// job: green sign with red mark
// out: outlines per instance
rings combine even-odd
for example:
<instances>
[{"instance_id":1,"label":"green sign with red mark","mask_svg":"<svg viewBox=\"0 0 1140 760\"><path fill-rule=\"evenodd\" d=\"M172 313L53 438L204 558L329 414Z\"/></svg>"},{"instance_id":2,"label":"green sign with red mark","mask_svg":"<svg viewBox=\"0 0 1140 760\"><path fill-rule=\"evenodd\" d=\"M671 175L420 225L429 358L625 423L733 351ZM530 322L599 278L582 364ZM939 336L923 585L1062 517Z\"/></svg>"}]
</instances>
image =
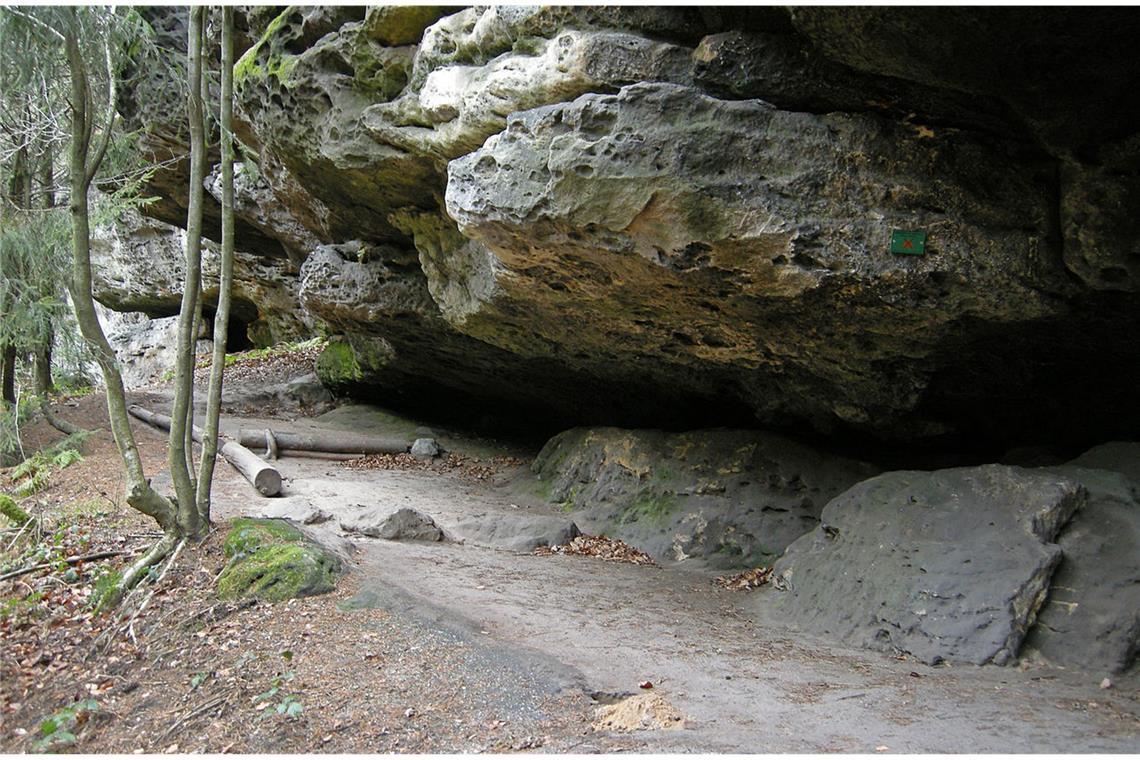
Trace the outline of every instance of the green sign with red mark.
<instances>
[{"instance_id":1,"label":"green sign with red mark","mask_svg":"<svg viewBox=\"0 0 1140 760\"><path fill-rule=\"evenodd\" d=\"M900 254L920 255L925 254L926 238L926 233L922 231L908 230L893 230L891 237L891 253Z\"/></svg>"}]
</instances>

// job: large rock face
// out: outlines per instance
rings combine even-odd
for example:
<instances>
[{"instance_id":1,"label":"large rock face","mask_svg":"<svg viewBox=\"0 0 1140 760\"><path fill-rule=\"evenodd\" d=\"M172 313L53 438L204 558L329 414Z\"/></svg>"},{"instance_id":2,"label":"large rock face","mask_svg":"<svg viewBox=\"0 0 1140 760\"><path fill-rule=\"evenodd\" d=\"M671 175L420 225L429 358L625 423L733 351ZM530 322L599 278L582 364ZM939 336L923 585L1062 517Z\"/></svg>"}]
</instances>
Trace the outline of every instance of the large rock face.
<instances>
[{"instance_id":1,"label":"large rock face","mask_svg":"<svg viewBox=\"0 0 1140 760\"><path fill-rule=\"evenodd\" d=\"M787 546L818 524L823 505L847 488L877 472L871 465L822 453L779 436L739 430L707 430L673 434L651 430L625 430L614 428L577 428L550 439L533 464L543 499L564 505L588 530L620 538L659 558L682 562L693 558L717 567L752 567L775 560Z\"/></svg>"},{"instance_id":2,"label":"large rock face","mask_svg":"<svg viewBox=\"0 0 1140 760\"><path fill-rule=\"evenodd\" d=\"M1054 542L1059 531L1088 498L1085 488L1063 476L993 465L987 467L926 472L891 472L860 483L829 503L823 511L820 527L796 541L773 569L788 589L778 609L804 628L863 646L910 653L931 664L944 660L1004 664L1015 657L1045 598L1063 550Z\"/></svg>"},{"instance_id":3,"label":"large rock face","mask_svg":"<svg viewBox=\"0 0 1140 760\"><path fill-rule=\"evenodd\" d=\"M239 247L265 264L254 276L302 297L299 317L336 336L325 377L346 391L439 408L496 410L532 421L658 425L761 424L911 441L949 435L1003 442L1074 437L1093 442L1132 433L1140 412L1130 381L1139 363L1130 338L1140 326L1134 176L1140 162L1134 99L1139 65L1130 53L1138 16L1128 8L1079 13L1063 9L755 9L504 7L457 8L377 7L256 9L244 13L237 87L243 157L239 195ZM176 222L184 206L185 132L169 70L142 62L121 103L147 154L172 159L152 181L157 217ZM925 256L891 254L893 230L925 231ZM173 51L186 31L176 11L147 15ZM1031 44L1007 45L1009 29L1030 40Z\"/></svg>"},{"instance_id":4,"label":"large rock face","mask_svg":"<svg viewBox=\"0 0 1140 760\"><path fill-rule=\"evenodd\" d=\"M983 323L1030 322L1056 315L1067 284L1050 242L1049 195L1039 179L1046 166L1016 160L1016 146L992 146L960 133L925 135L875 116L783 112L761 101L722 101L673 84L641 84L511 116L507 130L449 166L447 210L464 236L483 244L482 252L466 246L451 257L484 256L458 273L471 287L435 282L434 294L448 320L468 334L519 353L561 354L597 373L641 362L664 383L728 383L762 415L792 414L825 427L836 418L866 426L896 427L917 408L929 377L939 370L938 347ZM894 228L929 230L928 255L920 258L892 255L885 244Z\"/></svg>"},{"instance_id":5,"label":"large rock face","mask_svg":"<svg viewBox=\"0 0 1140 760\"><path fill-rule=\"evenodd\" d=\"M157 319L178 314L181 305L186 235L184 230L127 210L114 222L97 230L92 240L93 296L103 305L120 312L140 312ZM296 281L289 273L290 263L282 259L268 259L235 250L234 277L231 311L230 347L240 350L251 343L266 344L306 336L312 329L312 319L299 308ZM220 249L206 240L202 253L204 310L210 316L217 305Z\"/></svg>"}]
</instances>

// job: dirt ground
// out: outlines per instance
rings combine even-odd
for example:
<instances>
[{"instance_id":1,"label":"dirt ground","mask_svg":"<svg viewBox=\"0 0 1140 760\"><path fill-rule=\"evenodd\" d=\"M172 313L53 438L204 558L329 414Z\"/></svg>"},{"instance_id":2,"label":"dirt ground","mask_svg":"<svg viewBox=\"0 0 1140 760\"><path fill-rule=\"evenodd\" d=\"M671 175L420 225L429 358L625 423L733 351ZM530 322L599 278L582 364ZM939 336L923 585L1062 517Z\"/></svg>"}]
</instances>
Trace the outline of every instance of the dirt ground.
<instances>
[{"instance_id":1,"label":"dirt ground","mask_svg":"<svg viewBox=\"0 0 1140 760\"><path fill-rule=\"evenodd\" d=\"M91 614L84 604L100 568L126 564L128 555L76 564L78 579L64 582L56 568L0 583L0 600L27 600L5 606L0 622L0 752L22 752L44 747L44 720L78 701L81 709L60 719L75 738L46 748L89 752L688 752L1140 752L1140 677L1134 672L1101 689L1103 675L1042 667L928 666L878 653L841 648L797 634L764 614L763 590L729 591L714 584L713 574L681 564L663 567L611 562L580 556L518 554L451 542L427 543L344 537L335 516L360 505L399 504L430 514L445 531L467 518L496 511L558 514L528 492L526 465L535 452L436 428L432 431L459 464L415 469L344 466L341 462L285 457L277 463L286 483L279 504L316 505L334 518L305 529L349 558L350 571L332 594L276 604L219 602L211 589L224 561L219 545L228 518L260 514L268 503L231 469L220 463L215 488L216 530L204 544L184 549L159 581L143 587L133 604L154 592L134 622ZM60 415L83 426L104 428L83 446L85 459L52 475L48 487L22 503L44 518L49 538L76 556L108 551L140 552L154 539L153 526L121 504L121 472L106 427L101 395L63 402ZM412 434L423 426L374 408L343 407L317 418L282 419L271 410L226 425ZM148 470L163 485L165 436L139 423L135 426ZM34 449L61 436L38 422L26 434L25 445ZM135 397L159 409L167 396L159 389Z\"/></svg>"}]
</instances>

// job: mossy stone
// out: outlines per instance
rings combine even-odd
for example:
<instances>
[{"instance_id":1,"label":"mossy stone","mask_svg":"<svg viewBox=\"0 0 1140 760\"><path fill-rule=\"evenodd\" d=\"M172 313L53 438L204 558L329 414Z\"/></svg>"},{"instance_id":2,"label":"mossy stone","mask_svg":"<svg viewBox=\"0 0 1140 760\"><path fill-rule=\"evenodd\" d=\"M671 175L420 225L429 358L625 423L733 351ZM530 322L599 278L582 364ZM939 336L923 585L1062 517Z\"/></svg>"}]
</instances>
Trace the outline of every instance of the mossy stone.
<instances>
[{"instance_id":1,"label":"mossy stone","mask_svg":"<svg viewBox=\"0 0 1140 760\"><path fill-rule=\"evenodd\" d=\"M226 556L232 558L248 555L266 546L277 544L305 541L301 532L281 520L241 518L233 521L223 544L223 550Z\"/></svg>"},{"instance_id":2,"label":"mossy stone","mask_svg":"<svg viewBox=\"0 0 1140 760\"><path fill-rule=\"evenodd\" d=\"M223 599L253 596L268 602L325 593L334 589L336 577L344 571L344 565L337 556L308 541L302 533L283 521L241 518L235 521L223 544L223 551L231 560L218 578L218 596Z\"/></svg>"},{"instance_id":3,"label":"mossy stone","mask_svg":"<svg viewBox=\"0 0 1140 760\"><path fill-rule=\"evenodd\" d=\"M314 547L296 544L281 544L262 547L227 567L218 579L218 596L223 599L253 596L268 601L280 601L291 598L315 595L331 591L335 586L335 579L342 569L342 563L334 556Z\"/></svg>"},{"instance_id":4,"label":"mossy stone","mask_svg":"<svg viewBox=\"0 0 1140 760\"><path fill-rule=\"evenodd\" d=\"M385 341L378 339L344 337L331 340L316 361L316 372L322 384L334 389L343 388L372 379L390 362L393 354L391 347Z\"/></svg>"}]
</instances>

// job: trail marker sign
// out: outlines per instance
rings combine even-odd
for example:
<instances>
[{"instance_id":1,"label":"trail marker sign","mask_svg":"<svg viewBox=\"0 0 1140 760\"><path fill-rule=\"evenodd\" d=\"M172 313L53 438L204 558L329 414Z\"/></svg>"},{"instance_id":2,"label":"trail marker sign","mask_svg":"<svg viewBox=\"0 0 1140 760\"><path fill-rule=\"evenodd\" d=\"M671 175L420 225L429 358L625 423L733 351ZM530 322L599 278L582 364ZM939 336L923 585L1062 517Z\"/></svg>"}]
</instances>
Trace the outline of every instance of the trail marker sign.
<instances>
[{"instance_id":1,"label":"trail marker sign","mask_svg":"<svg viewBox=\"0 0 1140 760\"><path fill-rule=\"evenodd\" d=\"M899 254L918 255L925 255L926 235L925 231L907 230L893 230L891 237L891 253Z\"/></svg>"}]
</instances>

